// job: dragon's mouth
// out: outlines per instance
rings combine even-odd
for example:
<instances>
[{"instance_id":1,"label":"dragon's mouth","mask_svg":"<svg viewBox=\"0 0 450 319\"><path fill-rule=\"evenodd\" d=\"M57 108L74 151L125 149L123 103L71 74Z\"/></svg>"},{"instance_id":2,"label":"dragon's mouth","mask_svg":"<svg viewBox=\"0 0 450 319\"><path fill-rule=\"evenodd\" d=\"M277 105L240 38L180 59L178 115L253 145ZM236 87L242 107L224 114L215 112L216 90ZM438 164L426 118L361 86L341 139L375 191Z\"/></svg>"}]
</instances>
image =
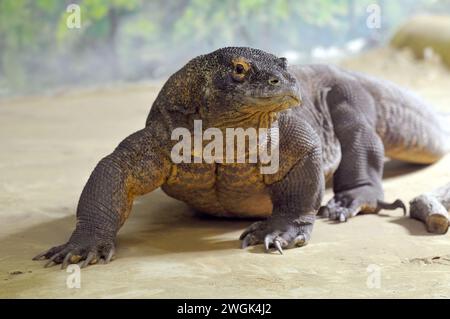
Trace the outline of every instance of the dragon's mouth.
<instances>
[{"instance_id":1,"label":"dragon's mouth","mask_svg":"<svg viewBox=\"0 0 450 319\"><path fill-rule=\"evenodd\" d=\"M302 100L298 94L282 94L274 96L245 97L245 100L240 99L239 107L232 111L223 114L220 118L211 118L212 127L226 128L239 127L270 127L270 121L276 118L276 114L291 108L300 106L302 104Z\"/></svg>"},{"instance_id":2,"label":"dragon's mouth","mask_svg":"<svg viewBox=\"0 0 450 319\"><path fill-rule=\"evenodd\" d=\"M301 105L302 101L299 95L295 93L291 93L287 94L283 94L270 96L266 96L252 97L246 98L246 107L249 111L253 110L258 109L258 111L265 110L271 112L277 112Z\"/></svg>"}]
</instances>

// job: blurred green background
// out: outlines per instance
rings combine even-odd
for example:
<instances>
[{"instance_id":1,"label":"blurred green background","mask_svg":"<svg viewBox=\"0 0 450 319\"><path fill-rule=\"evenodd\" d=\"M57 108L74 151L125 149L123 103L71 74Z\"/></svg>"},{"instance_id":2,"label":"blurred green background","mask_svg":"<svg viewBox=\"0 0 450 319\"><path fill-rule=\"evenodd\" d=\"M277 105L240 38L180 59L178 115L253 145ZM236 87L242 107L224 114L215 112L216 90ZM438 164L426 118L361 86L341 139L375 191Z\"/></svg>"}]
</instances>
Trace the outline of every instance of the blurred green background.
<instances>
[{"instance_id":1,"label":"blurred green background","mask_svg":"<svg viewBox=\"0 0 450 319\"><path fill-rule=\"evenodd\" d=\"M437 13L450 12L450 0L378 0L240 0L150 0L92 0L72 1L50 0L0 0L0 96L36 93L63 87L101 85L106 83L129 82L164 78L194 56L225 46L245 45L260 48L281 55L286 55L295 62L308 62L336 57L386 43L395 28L411 15L428 12ZM366 24L368 6L375 3L381 7L381 29L369 29ZM69 13L65 10L73 2L81 7L81 28L69 29L66 23Z\"/></svg>"}]
</instances>

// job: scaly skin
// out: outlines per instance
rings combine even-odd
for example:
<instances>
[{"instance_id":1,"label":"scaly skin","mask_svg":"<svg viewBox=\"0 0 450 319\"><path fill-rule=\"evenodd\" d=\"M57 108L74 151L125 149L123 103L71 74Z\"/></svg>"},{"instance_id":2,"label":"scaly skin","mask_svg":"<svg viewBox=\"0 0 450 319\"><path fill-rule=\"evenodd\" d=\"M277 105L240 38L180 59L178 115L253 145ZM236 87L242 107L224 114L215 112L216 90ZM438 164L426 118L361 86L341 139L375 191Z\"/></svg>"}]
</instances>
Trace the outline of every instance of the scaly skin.
<instances>
[{"instance_id":1,"label":"scaly skin","mask_svg":"<svg viewBox=\"0 0 450 319\"><path fill-rule=\"evenodd\" d=\"M38 255L36 259L49 259L47 265L81 262L83 267L101 260L109 262L114 254L116 234L129 215L134 198L160 187L170 196L182 200L199 211L221 216L267 218L251 225L241 236L243 249L249 245L264 244L268 252L270 248L282 249L305 245L310 239L314 221L323 197L325 179L333 177L335 197L321 209L321 214L335 220L344 221L360 212L376 212L383 208L391 209L403 207L401 201L390 205L383 202L382 178L384 153L407 161L431 163L443 156L447 150L438 141L445 138L432 111L422 110L422 103L393 85L376 81L366 76L326 66L287 67L286 60L256 49L244 48L224 48L192 60L166 82L154 103L144 128L125 139L112 154L103 159L94 170L81 195L77 211L77 227L68 242ZM177 141L170 140L174 128L188 128L192 133L194 120L203 120L203 130L210 128L271 128L268 138L279 128L280 164L277 173L262 176L259 163L175 163L171 161L170 152ZM408 119L413 127L401 120Z\"/></svg>"}]
</instances>

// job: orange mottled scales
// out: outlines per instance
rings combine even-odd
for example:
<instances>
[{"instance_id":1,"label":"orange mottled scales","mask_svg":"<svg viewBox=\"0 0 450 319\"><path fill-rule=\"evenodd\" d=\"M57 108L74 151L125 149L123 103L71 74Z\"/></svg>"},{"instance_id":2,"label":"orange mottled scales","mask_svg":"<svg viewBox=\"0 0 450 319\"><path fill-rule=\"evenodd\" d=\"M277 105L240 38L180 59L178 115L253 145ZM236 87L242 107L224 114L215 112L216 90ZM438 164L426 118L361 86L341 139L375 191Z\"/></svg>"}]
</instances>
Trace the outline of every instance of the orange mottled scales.
<instances>
[{"instance_id":1,"label":"orange mottled scales","mask_svg":"<svg viewBox=\"0 0 450 319\"><path fill-rule=\"evenodd\" d=\"M178 164L162 189L170 196L185 202L194 208L202 212L218 216L235 217L267 217L272 212L272 206L266 185L263 180L263 176L260 172L259 165L255 164L251 165L233 164L193 164Z\"/></svg>"}]
</instances>

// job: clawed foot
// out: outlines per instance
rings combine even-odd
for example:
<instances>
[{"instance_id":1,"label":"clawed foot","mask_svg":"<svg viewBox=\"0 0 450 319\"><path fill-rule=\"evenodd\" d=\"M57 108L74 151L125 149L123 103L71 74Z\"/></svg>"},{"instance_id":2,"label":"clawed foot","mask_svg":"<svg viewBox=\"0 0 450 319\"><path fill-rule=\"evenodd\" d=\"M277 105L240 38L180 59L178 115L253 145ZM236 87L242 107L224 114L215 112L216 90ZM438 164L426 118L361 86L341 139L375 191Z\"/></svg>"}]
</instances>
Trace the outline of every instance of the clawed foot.
<instances>
[{"instance_id":1,"label":"clawed foot","mask_svg":"<svg viewBox=\"0 0 450 319\"><path fill-rule=\"evenodd\" d=\"M394 210L401 207L406 215L406 208L404 204L400 199L392 203L386 203L378 198L382 198L382 193L379 192L368 186L365 186L338 193L324 206L320 208L318 215L321 217L341 222L345 222L350 218L355 216L361 212L364 213L378 213L381 209Z\"/></svg>"},{"instance_id":2,"label":"clawed foot","mask_svg":"<svg viewBox=\"0 0 450 319\"><path fill-rule=\"evenodd\" d=\"M111 261L115 253L115 247L112 241L89 242L81 243L69 241L68 243L54 247L34 257L33 260L42 260L46 259L48 260L44 267L50 267L57 264L61 264L61 268L63 269L70 264L80 263L80 267L83 268L89 265L94 264L99 262L108 263Z\"/></svg>"},{"instance_id":3,"label":"clawed foot","mask_svg":"<svg viewBox=\"0 0 450 319\"><path fill-rule=\"evenodd\" d=\"M241 247L244 249L250 246L261 244L264 244L266 252L270 252L272 248L276 249L280 254L283 254L283 249L298 247L306 245L310 238L313 226L313 215L312 217L312 221L306 222L298 220L287 222L279 217L278 219L272 218L265 221L260 221L254 223L244 231L240 237L241 242Z\"/></svg>"}]
</instances>

